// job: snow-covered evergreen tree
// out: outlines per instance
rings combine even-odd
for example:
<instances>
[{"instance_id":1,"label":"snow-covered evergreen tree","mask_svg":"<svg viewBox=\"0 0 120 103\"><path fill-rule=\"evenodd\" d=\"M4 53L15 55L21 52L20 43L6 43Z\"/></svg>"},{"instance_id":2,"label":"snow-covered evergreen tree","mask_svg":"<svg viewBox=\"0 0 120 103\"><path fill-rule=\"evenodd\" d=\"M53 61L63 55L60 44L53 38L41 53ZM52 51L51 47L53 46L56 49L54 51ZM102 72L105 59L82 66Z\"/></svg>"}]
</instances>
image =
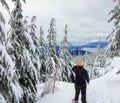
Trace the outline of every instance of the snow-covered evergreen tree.
<instances>
[{"instance_id":1,"label":"snow-covered evergreen tree","mask_svg":"<svg viewBox=\"0 0 120 103\"><path fill-rule=\"evenodd\" d=\"M36 19L37 20L36 16L33 16L31 19L31 24L28 26L30 30L30 35L32 39L33 43L34 44L30 43L32 44L32 48L34 48L34 50L31 55L31 59L33 63L37 70L38 74L38 76L40 76L40 72L41 64L39 56L40 58L40 49L41 51L39 40L36 34L36 30L37 26L35 24Z\"/></svg>"},{"instance_id":2,"label":"snow-covered evergreen tree","mask_svg":"<svg viewBox=\"0 0 120 103\"><path fill-rule=\"evenodd\" d=\"M113 10L111 10L109 14L111 15L110 20L109 18L109 22L114 21L114 27L112 33L108 36L107 40L108 38L109 44L106 50L106 52L112 57L116 56L120 56L120 1L118 0L116 0L116 2L119 1L118 4L117 2Z\"/></svg>"},{"instance_id":3,"label":"snow-covered evergreen tree","mask_svg":"<svg viewBox=\"0 0 120 103\"><path fill-rule=\"evenodd\" d=\"M48 47L47 52L47 56L46 60L47 58L46 67L46 71L47 75L53 75L55 67L55 65L53 64L55 64L57 60L56 51L56 27L55 20L53 17L51 20L49 31L48 29L49 35L47 36L48 40Z\"/></svg>"},{"instance_id":4,"label":"snow-covered evergreen tree","mask_svg":"<svg viewBox=\"0 0 120 103\"><path fill-rule=\"evenodd\" d=\"M49 35L47 36L48 40L48 56L53 58L56 63L57 58L56 55L56 35L57 37L56 28L55 20L53 17L51 20L49 31L48 29Z\"/></svg>"},{"instance_id":5,"label":"snow-covered evergreen tree","mask_svg":"<svg viewBox=\"0 0 120 103\"><path fill-rule=\"evenodd\" d=\"M0 92L3 96L6 102L7 103L12 103L13 100L15 99L19 99L17 98L20 97L14 94L17 93L14 87L14 84L12 83L14 71L14 62L13 64L12 60L6 50L5 46L4 46L0 44ZM12 98L14 97L14 99Z\"/></svg>"},{"instance_id":6,"label":"snow-covered evergreen tree","mask_svg":"<svg viewBox=\"0 0 120 103\"><path fill-rule=\"evenodd\" d=\"M42 25L40 28L40 40L39 38L40 48L39 46L40 50L39 58L40 56L41 65L40 74L42 82L45 82L46 76L45 78L46 66L45 64L46 60L46 52L47 54L46 49L46 43L44 35L44 31L42 29Z\"/></svg>"},{"instance_id":7,"label":"snow-covered evergreen tree","mask_svg":"<svg viewBox=\"0 0 120 103\"><path fill-rule=\"evenodd\" d=\"M83 60L84 60L84 64L85 70L86 68L89 74L89 77L92 78L93 77L92 73L93 75L92 70L93 72L93 67L96 55L93 53L86 53Z\"/></svg>"},{"instance_id":8,"label":"snow-covered evergreen tree","mask_svg":"<svg viewBox=\"0 0 120 103\"><path fill-rule=\"evenodd\" d=\"M60 62L59 60L60 64L60 68L61 76L62 81L67 81L72 82L74 78L73 73L71 70L72 66L71 61L72 57L70 53L69 52L69 48L70 44L67 39L67 25L65 25L65 35L61 44L60 51Z\"/></svg>"},{"instance_id":9,"label":"snow-covered evergreen tree","mask_svg":"<svg viewBox=\"0 0 120 103\"><path fill-rule=\"evenodd\" d=\"M12 101L12 98L11 98L13 94L13 90L12 90L11 86L13 75L13 71L14 65L11 59L6 50L5 43L5 34L3 29L4 23L5 25L5 20L1 12L0 13L0 92L6 101L7 102Z\"/></svg>"},{"instance_id":10,"label":"snow-covered evergreen tree","mask_svg":"<svg viewBox=\"0 0 120 103\"><path fill-rule=\"evenodd\" d=\"M92 74L93 72L92 77L93 79L97 78L103 75L104 75L104 69L103 69L105 65L106 60L105 59L104 54L101 48L100 47L100 39L98 42L98 46L96 51L95 54L96 55L93 67Z\"/></svg>"},{"instance_id":11,"label":"snow-covered evergreen tree","mask_svg":"<svg viewBox=\"0 0 120 103\"><path fill-rule=\"evenodd\" d=\"M35 95L37 90L36 88L37 78L37 74L36 70L32 64L31 61L30 57L26 48L26 44L25 44L27 40L26 37L26 35L24 27L22 20L23 19L22 12L22 8L21 1L19 0L13 0L15 7L11 14L10 23L11 28L10 32L11 36L10 41L11 39L11 45L8 46L7 50L12 59L12 60L15 64L15 68L14 66L15 72L13 82L17 89L21 89L23 91L20 91L21 93L20 97L17 99L13 97L13 101L10 103L34 103L35 101ZM13 95L17 95L19 94L15 94Z\"/></svg>"},{"instance_id":12,"label":"snow-covered evergreen tree","mask_svg":"<svg viewBox=\"0 0 120 103\"><path fill-rule=\"evenodd\" d=\"M34 23L35 23L36 18L34 15L31 19L31 24L28 24L28 19L27 21L28 17L29 16L26 16L23 21L24 27L24 31L26 32L25 35L26 33L25 37L26 35L25 46L26 48L29 52L30 58L32 62L32 64L33 64L36 69L37 67L38 73L39 71L40 66L39 57L39 48L38 44L39 46L38 37L37 39L35 31L37 27L36 26Z\"/></svg>"},{"instance_id":13,"label":"snow-covered evergreen tree","mask_svg":"<svg viewBox=\"0 0 120 103\"><path fill-rule=\"evenodd\" d=\"M56 50L56 27L55 20L53 17L51 20L50 27L48 31L49 33L47 37L48 41L48 47L47 51L46 64L45 62L46 66L46 70L45 74L46 80L45 87L43 91L43 94L49 93L52 89L53 81L54 77L55 67L57 65L55 65L57 61Z\"/></svg>"}]
</instances>

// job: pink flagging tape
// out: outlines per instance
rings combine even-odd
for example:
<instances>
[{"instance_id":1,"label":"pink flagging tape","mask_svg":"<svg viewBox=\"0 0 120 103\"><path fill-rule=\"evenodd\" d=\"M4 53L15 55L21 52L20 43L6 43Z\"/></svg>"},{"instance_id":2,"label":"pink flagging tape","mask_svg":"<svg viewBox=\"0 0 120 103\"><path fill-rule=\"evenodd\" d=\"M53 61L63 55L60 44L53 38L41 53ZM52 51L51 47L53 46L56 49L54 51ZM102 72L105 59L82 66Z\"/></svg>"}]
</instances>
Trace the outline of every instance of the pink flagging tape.
<instances>
[{"instance_id":1,"label":"pink flagging tape","mask_svg":"<svg viewBox=\"0 0 120 103\"><path fill-rule=\"evenodd\" d=\"M72 99L72 103L74 103L74 99Z\"/></svg>"},{"instance_id":2,"label":"pink flagging tape","mask_svg":"<svg viewBox=\"0 0 120 103\"><path fill-rule=\"evenodd\" d=\"M58 69L58 61L56 63L56 67L54 75L54 81L52 91L53 95L54 93L56 80L56 77ZM58 59L59 61L60 55L60 51L59 49L58 55Z\"/></svg>"}]
</instances>

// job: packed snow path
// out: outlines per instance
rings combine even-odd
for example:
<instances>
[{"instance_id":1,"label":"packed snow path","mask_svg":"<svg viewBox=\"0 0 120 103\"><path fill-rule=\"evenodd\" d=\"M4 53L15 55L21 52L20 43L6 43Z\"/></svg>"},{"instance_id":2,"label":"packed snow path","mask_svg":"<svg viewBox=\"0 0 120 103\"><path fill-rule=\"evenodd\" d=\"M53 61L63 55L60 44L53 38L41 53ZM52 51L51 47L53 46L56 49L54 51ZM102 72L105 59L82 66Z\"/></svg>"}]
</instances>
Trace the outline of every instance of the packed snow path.
<instances>
[{"instance_id":1,"label":"packed snow path","mask_svg":"<svg viewBox=\"0 0 120 103\"><path fill-rule=\"evenodd\" d=\"M113 74L109 74L105 76L95 80L91 81L89 85L87 87L87 102L90 103L120 103L119 92L120 94L120 88L119 90L120 82L119 75ZM54 94L51 93L46 95L42 98L40 98L39 94L37 95L38 101L37 103L72 103L72 98L74 98L74 92L75 94L74 88L74 84L70 83L61 82L57 82L57 88ZM81 102L79 99L79 103L81 103ZM79 97L80 100L81 98Z\"/></svg>"}]
</instances>

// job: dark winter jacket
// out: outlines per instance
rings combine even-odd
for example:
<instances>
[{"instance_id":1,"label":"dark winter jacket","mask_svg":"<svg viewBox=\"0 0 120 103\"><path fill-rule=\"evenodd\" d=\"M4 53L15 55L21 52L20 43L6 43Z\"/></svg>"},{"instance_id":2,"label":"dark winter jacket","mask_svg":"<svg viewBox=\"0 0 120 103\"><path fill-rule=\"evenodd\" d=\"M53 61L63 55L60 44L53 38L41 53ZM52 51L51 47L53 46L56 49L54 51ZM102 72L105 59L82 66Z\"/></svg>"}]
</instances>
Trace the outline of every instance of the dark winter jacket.
<instances>
[{"instance_id":1,"label":"dark winter jacket","mask_svg":"<svg viewBox=\"0 0 120 103\"><path fill-rule=\"evenodd\" d=\"M77 65L76 67L75 65L72 69L72 71L76 74L75 77L76 75L75 80L76 85L77 84L81 84L86 83L86 80L89 84L89 78L87 70L85 70L82 66L82 69L78 69Z\"/></svg>"}]
</instances>

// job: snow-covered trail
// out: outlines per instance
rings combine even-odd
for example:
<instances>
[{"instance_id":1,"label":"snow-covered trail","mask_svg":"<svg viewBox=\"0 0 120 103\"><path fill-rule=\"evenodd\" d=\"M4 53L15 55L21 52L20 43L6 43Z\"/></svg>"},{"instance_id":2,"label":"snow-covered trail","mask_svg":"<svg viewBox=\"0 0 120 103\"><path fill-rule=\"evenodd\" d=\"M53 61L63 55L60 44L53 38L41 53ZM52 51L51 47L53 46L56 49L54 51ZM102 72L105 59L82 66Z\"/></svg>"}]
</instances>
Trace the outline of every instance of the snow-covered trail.
<instances>
[{"instance_id":1,"label":"snow-covered trail","mask_svg":"<svg viewBox=\"0 0 120 103\"><path fill-rule=\"evenodd\" d=\"M120 85L119 75L113 74L109 74L105 76L95 80L91 81L89 85L87 87L87 102L90 103L120 103L119 95L120 91L119 87ZM72 103L72 98L74 98L74 92L75 94L74 88L74 84L72 83L61 82L57 82L57 91L56 89L55 94L50 93L50 94L45 95L43 98L39 98L39 95L38 96L39 99L37 103ZM79 99L79 103L81 103L81 102ZM78 98L80 99L80 97Z\"/></svg>"},{"instance_id":2,"label":"snow-covered trail","mask_svg":"<svg viewBox=\"0 0 120 103\"><path fill-rule=\"evenodd\" d=\"M51 93L40 99L37 103L49 103L47 102L52 103L72 103L72 98L74 98L74 92L75 94L74 88L74 84L70 83L58 82L57 85L57 91L56 89L55 94L53 94ZM102 84L98 86L98 84L96 83L93 82L95 81L91 81L91 84L87 86L87 99L88 103L111 103L109 92L107 88L104 84ZM80 99L79 102L80 103L81 103Z\"/></svg>"},{"instance_id":3,"label":"snow-covered trail","mask_svg":"<svg viewBox=\"0 0 120 103\"><path fill-rule=\"evenodd\" d=\"M56 86L57 86L55 93L53 95L52 93L45 95L46 96L42 98L36 103L48 103L49 100L49 103L70 103L71 102L74 95L74 84L61 82L57 82Z\"/></svg>"},{"instance_id":4,"label":"snow-covered trail","mask_svg":"<svg viewBox=\"0 0 120 103\"><path fill-rule=\"evenodd\" d=\"M120 66L120 63L117 61L120 61L120 58L115 58L112 63L111 65L113 68L113 70L107 74L102 77L99 78L94 80L91 80L89 85L87 87L87 102L90 103L120 103L120 75L118 75L115 73L119 70ZM53 94L51 93L46 95L42 98L41 99L39 94L38 92L37 99L37 103L72 103L72 98L74 98L74 92L75 94L74 88L74 84L72 83L61 82L57 82L56 84L57 86L57 90L56 88L55 94ZM81 102L79 99L79 103L81 103ZM39 88L41 88L40 86ZM78 98L80 99L80 97Z\"/></svg>"}]
</instances>

